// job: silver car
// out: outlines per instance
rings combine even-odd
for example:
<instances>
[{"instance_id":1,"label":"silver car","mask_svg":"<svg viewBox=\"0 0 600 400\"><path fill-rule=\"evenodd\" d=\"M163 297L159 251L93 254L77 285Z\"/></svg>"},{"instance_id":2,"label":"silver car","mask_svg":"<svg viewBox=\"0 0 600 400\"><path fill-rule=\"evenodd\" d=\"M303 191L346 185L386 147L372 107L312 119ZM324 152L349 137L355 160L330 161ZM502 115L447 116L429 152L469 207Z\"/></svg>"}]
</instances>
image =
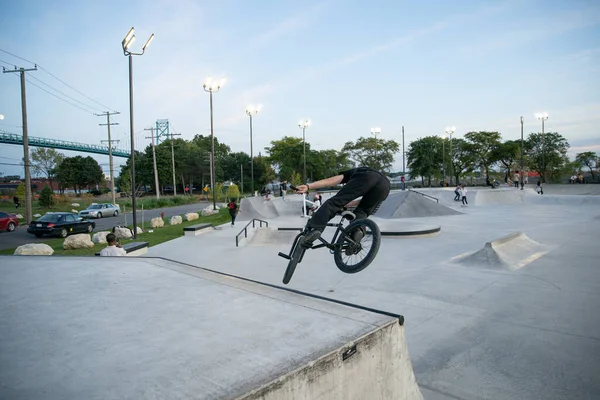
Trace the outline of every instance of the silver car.
<instances>
[{"instance_id":1,"label":"silver car","mask_svg":"<svg viewBox=\"0 0 600 400\"><path fill-rule=\"evenodd\" d=\"M94 203L86 209L79 212L79 216L86 218L101 218L111 216L117 216L121 211L120 206L115 204L109 203Z\"/></svg>"}]
</instances>

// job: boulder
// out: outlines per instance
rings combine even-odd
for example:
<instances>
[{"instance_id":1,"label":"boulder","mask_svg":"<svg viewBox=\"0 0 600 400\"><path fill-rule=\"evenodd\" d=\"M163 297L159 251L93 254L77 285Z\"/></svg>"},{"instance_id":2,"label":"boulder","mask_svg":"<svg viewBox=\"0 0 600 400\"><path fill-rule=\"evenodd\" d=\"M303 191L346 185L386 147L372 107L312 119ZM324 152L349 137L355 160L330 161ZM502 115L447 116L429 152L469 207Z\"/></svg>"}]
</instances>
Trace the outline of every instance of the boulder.
<instances>
[{"instance_id":1,"label":"boulder","mask_svg":"<svg viewBox=\"0 0 600 400\"><path fill-rule=\"evenodd\" d=\"M184 215L184 219L187 221L191 221L195 220L199 218L199 214L197 213L187 213Z\"/></svg>"},{"instance_id":2,"label":"boulder","mask_svg":"<svg viewBox=\"0 0 600 400\"><path fill-rule=\"evenodd\" d=\"M98 244L107 244L106 237L109 233L112 233L109 231L103 231L95 233L94 233L92 238L92 242Z\"/></svg>"},{"instance_id":3,"label":"boulder","mask_svg":"<svg viewBox=\"0 0 600 400\"><path fill-rule=\"evenodd\" d=\"M13 254L16 255L51 255L55 252L49 245L41 243L35 243L29 244L22 245L16 248Z\"/></svg>"},{"instance_id":4,"label":"boulder","mask_svg":"<svg viewBox=\"0 0 600 400\"><path fill-rule=\"evenodd\" d=\"M38 214L33 215L33 217L37 218L41 217L41 214L37 213Z\"/></svg>"},{"instance_id":5,"label":"boulder","mask_svg":"<svg viewBox=\"0 0 600 400\"><path fill-rule=\"evenodd\" d=\"M136 229L136 234L140 234L144 233L143 229L142 228L138 226Z\"/></svg>"},{"instance_id":6,"label":"boulder","mask_svg":"<svg viewBox=\"0 0 600 400\"><path fill-rule=\"evenodd\" d=\"M76 213L77 215L78 211L79 210L72 209L71 211L72 213Z\"/></svg>"},{"instance_id":7,"label":"boulder","mask_svg":"<svg viewBox=\"0 0 600 400\"><path fill-rule=\"evenodd\" d=\"M71 206L74 207L78 207L81 205L78 203L72 203Z\"/></svg>"},{"instance_id":8,"label":"boulder","mask_svg":"<svg viewBox=\"0 0 600 400\"><path fill-rule=\"evenodd\" d=\"M201 211L202 216L207 216L211 215L219 213L218 212L218 210L214 210L212 205L205 208Z\"/></svg>"},{"instance_id":9,"label":"boulder","mask_svg":"<svg viewBox=\"0 0 600 400\"><path fill-rule=\"evenodd\" d=\"M176 216L172 216L170 220L170 225L172 225L181 224L183 221L182 217L177 215Z\"/></svg>"},{"instance_id":10,"label":"boulder","mask_svg":"<svg viewBox=\"0 0 600 400\"><path fill-rule=\"evenodd\" d=\"M64 240L63 245L63 249L68 250L86 248L91 248L95 246L91 239L89 234L74 234L76 235L69 236Z\"/></svg>"},{"instance_id":11,"label":"boulder","mask_svg":"<svg viewBox=\"0 0 600 400\"><path fill-rule=\"evenodd\" d=\"M130 238L132 237L132 233L130 229L125 227L115 227L114 229L114 233L117 239L125 239Z\"/></svg>"},{"instance_id":12,"label":"boulder","mask_svg":"<svg viewBox=\"0 0 600 400\"><path fill-rule=\"evenodd\" d=\"M24 218L22 214L16 214L16 217L19 219L23 219Z\"/></svg>"},{"instance_id":13,"label":"boulder","mask_svg":"<svg viewBox=\"0 0 600 400\"><path fill-rule=\"evenodd\" d=\"M151 219L151 224L152 228L160 228L164 226L164 221L163 219L159 217L156 217Z\"/></svg>"}]
</instances>

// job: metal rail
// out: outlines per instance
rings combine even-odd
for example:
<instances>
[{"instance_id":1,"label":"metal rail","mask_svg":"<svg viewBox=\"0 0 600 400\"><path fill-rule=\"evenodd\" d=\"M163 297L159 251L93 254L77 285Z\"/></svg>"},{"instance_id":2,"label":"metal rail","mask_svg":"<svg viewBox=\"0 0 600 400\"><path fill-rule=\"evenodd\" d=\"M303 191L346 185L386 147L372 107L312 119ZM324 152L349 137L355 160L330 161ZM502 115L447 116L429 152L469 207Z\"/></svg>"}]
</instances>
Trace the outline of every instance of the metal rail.
<instances>
[{"instance_id":1,"label":"metal rail","mask_svg":"<svg viewBox=\"0 0 600 400\"><path fill-rule=\"evenodd\" d=\"M245 238L247 238L247 230L250 224L252 224L252 227L255 228L255 221L259 221L260 225L261 228L263 223L265 223L267 228L268 226L268 222L263 220L257 219L256 218L251 221L237 234L235 238L236 240L236 247L240 246L239 245L239 236L243 233L245 234Z\"/></svg>"},{"instance_id":2,"label":"metal rail","mask_svg":"<svg viewBox=\"0 0 600 400\"><path fill-rule=\"evenodd\" d=\"M52 148L98 154L109 155L109 150L108 146L100 145L93 145L68 141L53 139L28 136L28 143L30 146ZM5 132L0 132L0 143L8 144L23 145L23 136L21 135ZM126 158L130 157L130 153L126 150L112 149L112 156Z\"/></svg>"},{"instance_id":3,"label":"metal rail","mask_svg":"<svg viewBox=\"0 0 600 400\"><path fill-rule=\"evenodd\" d=\"M425 197L436 201L436 203L440 203L439 202L438 198L426 194L409 188L409 192L413 192Z\"/></svg>"}]
</instances>

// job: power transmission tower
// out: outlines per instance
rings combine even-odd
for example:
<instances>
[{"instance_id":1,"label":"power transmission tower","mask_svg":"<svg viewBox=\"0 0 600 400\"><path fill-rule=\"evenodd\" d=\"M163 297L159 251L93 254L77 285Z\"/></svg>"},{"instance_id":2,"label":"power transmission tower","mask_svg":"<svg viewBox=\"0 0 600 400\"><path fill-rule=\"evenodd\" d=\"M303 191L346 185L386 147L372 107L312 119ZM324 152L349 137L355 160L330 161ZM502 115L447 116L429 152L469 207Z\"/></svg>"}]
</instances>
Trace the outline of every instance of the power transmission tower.
<instances>
[{"instance_id":1,"label":"power transmission tower","mask_svg":"<svg viewBox=\"0 0 600 400\"><path fill-rule=\"evenodd\" d=\"M150 128L145 128L144 130L148 131L149 130L152 134L151 139L152 139L153 161L154 170L155 184L156 198L158 199L160 198L159 187L159 183L157 167L156 161L155 144L155 137L154 133L156 128L152 127Z\"/></svg>"},{"instance_id":2,"label":"power transmission tower","mask_svg":"<svg viewBox=\"0 0 600 400\"><path fill-rule=\"evenodd\" d=\"M34 69L17 68L16 65L14 70L7 70L3 66L3 73L13 73L20 72L21 96L22 113L23 133L24 160L25 190L26 219L28 226L32 220L32 199L31 186L30 165L28 137L27 112L26 101L25 72L32 71L37 71L37 64Z\"/></svg>"},{"instance_id":3,"label":"power transmission tower","mask_svg":"<svg viewBox=\"0 0 600 400\"><path fill-rule=\"evenodd\" d=\"M176 181L175 164L174 153L173 136L180 136L180 134L176 134L170 133L171 138L170 139L171 143L172 157L172 168L173 182L174 196L176 196ZM184 195L185 193L185 187L184 189ZM191 191L191 186L190 189Z\"/></svg>"},{"instance_id":4,"label":"power transmission tower","mask_svg":"<svg viewBox=\"0 0 600 400\"><path fill-rule=\"evenodd\" d=\"M107 120L107 124L98 124L101 126L107 126L108 130L108 140L106 141L102 140L101 142L108 142L109 154L109 167L110 171L111 191L111 195L112 203L116 204L115 194L114 175L113 165L112 146L113 142L119 143L119 140L111 140L111 134L110 125L118 125L118 123L110 123L110 115L117 115L121 113L115 112L111 113L108 111L106 111L101 114L93 114L99 116L106 116Z\"/></svg>"}]
</instances>

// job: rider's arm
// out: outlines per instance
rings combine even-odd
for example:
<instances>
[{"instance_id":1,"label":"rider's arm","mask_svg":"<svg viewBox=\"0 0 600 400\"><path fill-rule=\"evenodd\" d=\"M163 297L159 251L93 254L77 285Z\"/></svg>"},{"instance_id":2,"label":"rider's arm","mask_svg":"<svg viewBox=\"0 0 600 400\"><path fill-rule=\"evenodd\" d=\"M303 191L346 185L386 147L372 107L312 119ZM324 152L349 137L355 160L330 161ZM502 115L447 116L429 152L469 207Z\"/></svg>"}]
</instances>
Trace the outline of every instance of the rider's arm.
<instances>
[{"instance_id":1,"label":"rider's arm","mask_svg":"<svg viewBox=\"0 0 600 400\"><path fill-rule=\"evenodd\" d=\"M344 176L340 174L335 176L314 182L306 185L302 185L298 186L298 192L302 193L309 190L316 190L324 188L339 185L342 181Z\"/></svg>"}]
</instances>

